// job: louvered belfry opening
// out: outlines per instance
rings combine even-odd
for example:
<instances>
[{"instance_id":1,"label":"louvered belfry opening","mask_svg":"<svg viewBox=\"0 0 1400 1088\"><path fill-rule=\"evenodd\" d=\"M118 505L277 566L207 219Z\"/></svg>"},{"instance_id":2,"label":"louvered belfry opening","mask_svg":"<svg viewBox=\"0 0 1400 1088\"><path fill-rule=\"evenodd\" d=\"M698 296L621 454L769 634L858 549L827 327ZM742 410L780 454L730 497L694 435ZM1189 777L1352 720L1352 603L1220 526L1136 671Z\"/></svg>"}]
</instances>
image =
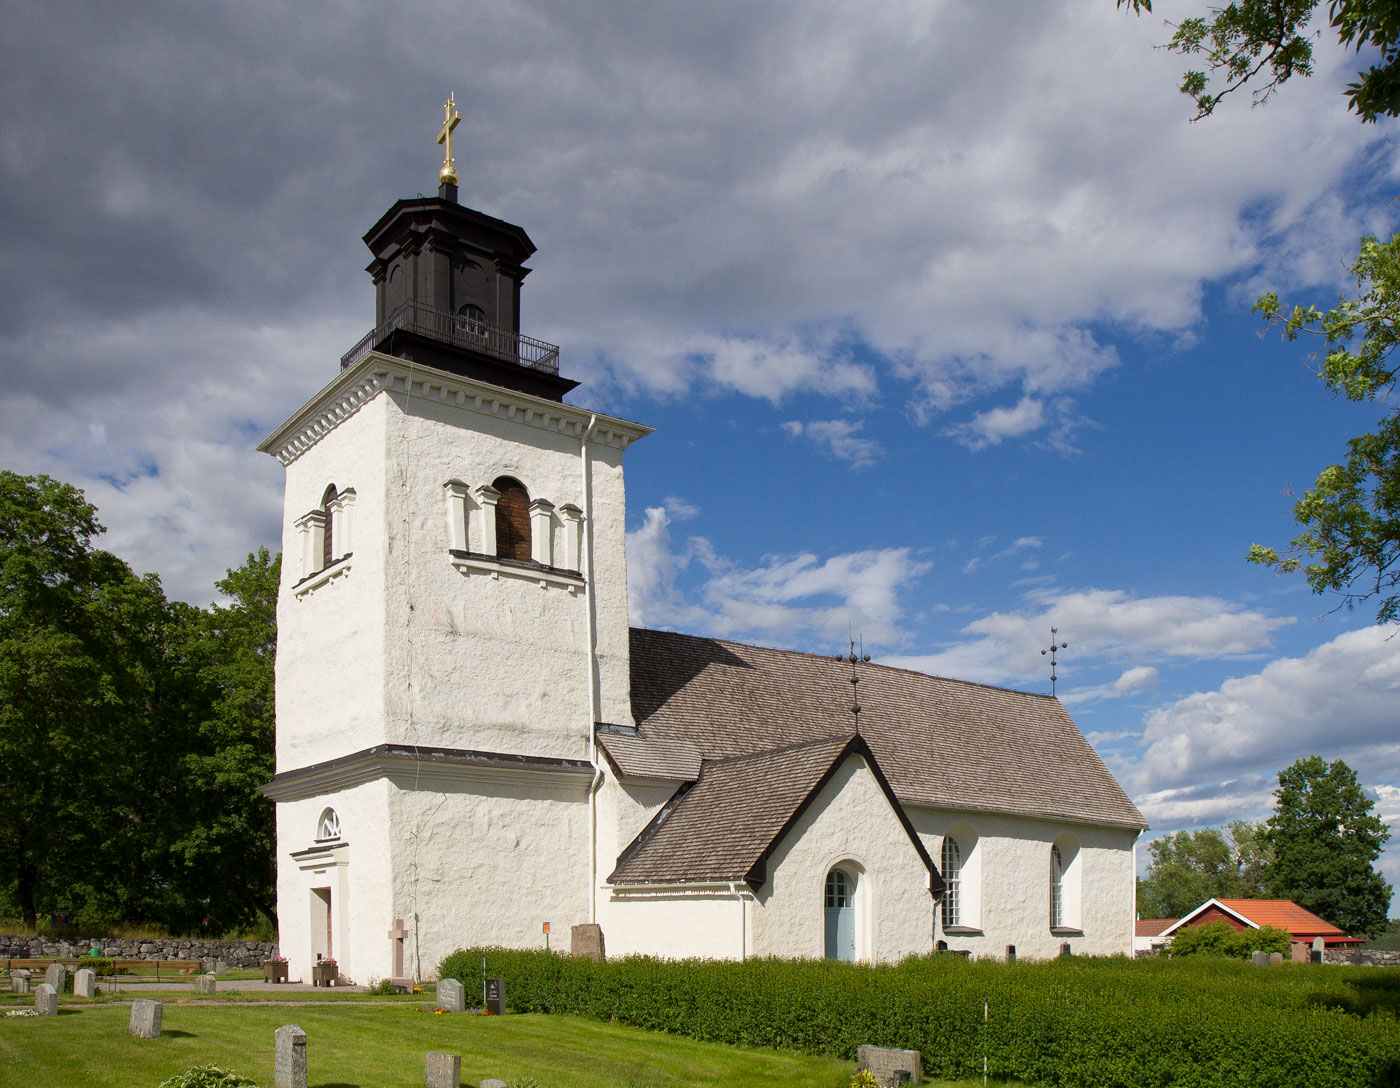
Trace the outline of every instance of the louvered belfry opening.
<instances>
[{"instance_id":1,"label":"louvered belfry opening","mask_svg":"<svg viewBox=\"0 0 1400 1088\"><path fill-rule=\"evenodd\" d=\"M500 477L493 482L492 486L499 494L496 522L497 536L497 557L525 561L531 560L531 537L529 517L529 496L527 490L519 481L509 477Z\"/></svg>"},{"instance_id":2,"label":"louvered belfry opening","mask_svg":"<svg viewBox=\"0 0 1400 1088\"><path fill-rule=\"evenodd\" d=\"M324 514L323 544L322 555L322 569L329 567L334 559L334 546L332 530L332 516L331 504L337 496L336 485L330 484L322 496L321 507Z\"/></svg>"}]
</instances>

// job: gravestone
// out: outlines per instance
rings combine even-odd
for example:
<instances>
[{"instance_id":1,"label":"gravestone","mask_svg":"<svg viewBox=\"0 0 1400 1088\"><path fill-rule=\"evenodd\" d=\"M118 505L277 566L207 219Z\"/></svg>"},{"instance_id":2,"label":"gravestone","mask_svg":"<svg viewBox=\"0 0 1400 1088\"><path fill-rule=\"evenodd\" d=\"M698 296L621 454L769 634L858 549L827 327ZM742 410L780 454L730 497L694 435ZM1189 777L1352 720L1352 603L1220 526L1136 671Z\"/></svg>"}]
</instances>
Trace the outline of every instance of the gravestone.
<instances>
[{"instance_id":1,"label":"gravestone","mask_svg":"<svg viewBox=\"0 0 1400 1088\"><path fill-rule=\"evenodd\" d=\"M1269 966L1278 966L1282 965L1283 959L1282 953L1274 952L1269 955Z\"/></svg>"},{"instance_id":2,"label":"gravestone","mask_svg":"<svg viewBox=\"0 0 1400 1088\"><path fill-rule=\"evenodd\" d=\"M461 1075L461 1055L431 1051L426 1053L424 1080L425 1088L459 1088Z\"/></svg>"},{"instance_id":3,"label":"gravestone","mask_svg":"<svg viewBox=\"0 0 1400 1088\"><path fill-rule=\"evenodd\" d=\"M307 1088L306 1035L298 1025L285 1025L275 1031L275 1051L274 1088Z\"/></svg>"},{"instance_id":4,"label":"gravestone","mask_svg":"<svg viewBox=\"0 0 1400 1088\"><path fill-rule=\"evenodd\" d=\"M57 1016L57 992L51 985L44 983L38 985L34 990L34 1007L37 1016Z\"/></svg>"},{"instance_id":5,"label":"gravestone","mask_svg":"<svg viewBox=\"0 0 1400 1088\"><path fill-rule=\"evenodd\" d=\"M485 1078L479 1082L479 1088L509 1088L508 1083L497 1078Z\"/></svg>"},{"instance_id":6,"label":"gravestone","mask_svg":"<svg viewBox=\"0 0 1400 1088\"><path fill-rule=\"evenodd\" d=\"M1060 943L1059 957L1067 957L1072 955L1071 944L1067 941Z\"/></svg>"},{"instance_id":7,"label":"gravestone","mask_svg":"<svg viewBox=\"0 0 1400 1088\"><path fill-rule=\"evenodd\" d=\"M465 998L463 984L455 979L445 978L439 980L437 984L437 1006L450 1012L465 1012Z\"/></svg>"},{"instance_id":8,"label":"gravestone","mask_svg":"<svg viewBox=\"0 0 1400 1088\"><path fill-rule=\"evenodd\" d=\"M402 918L394 918L394 924L387 933L391 948L391 971L390 980L396 989L407 991L411 989L413 979L404 974L404 943L408 934Z\"/></svg>"},{"instance_id":9,"label":"gravestone","mask_svg":"<svg viewBox=\"0 0 1400 1088\"><path fill-rule=\"evenodd\" d=\"M595 923L583 923L571 926L571 955L586 957L601 961L606 958L604 937L602 927Z\"/></svg>"},{"instance_id":10,"label":"gravestone","mask_svg":"<svg viewBox=\"0 0 1400 1088\"><path fill-rule=\"evenodd\" d=\"M858 1049L858 1066L872 1073L882 1088L904 1084L922 1084L921 1057L920 1051L862 1045Z\"/></svg>"},{"instance_id":11,"label":"gravestone","mask_svg":"<svg viewBox=\"0 0 1400 1088\"><path fill-rule=\"evenodd\" d=\"M154 1039L160 1037L163 1012L162 1002L146 999L133 1000L129 1024L129 1034L137 1038Z\"/></svg>"},{"instance_id":12,"label":"gravestone","mask_svg":"<svg viewBox=\"0 0 1400 1088\"><path fill-rule=\"evenodd\" d=\"M227 962L223 959L216 959L213 968L213 973L217 975L222 975L227 974L229 969Z\"/></svg>"},{"instance_id":13,"label":"gravestone","mask_svg":"<svg viewBox=\"0 0 1400 1088\"><path fill-rule=\"evenodd\" d=\"M1254 965L1264 967L1269 966L1269 957L1266 952L1259 950L1254 950L1251 954L1251 961Z\"/></svg>"},{"instance_id":14,"label":"gravestone","mask_svg":"<svg viewBox=\"0 0 1400 1088\"><path fill-rule=\"evenodd\" d=\"M67 986L67 970L63 964L55 962L48 967L45 973L45 981L58 993L66 992Z\"/></svg>"},{"instance_id":15,"label":"gravestone","mask_svg":"<svg viewBox=\"0 0 1400 1088\"><path fill-rule=\"evenodd\" d=\"M1309 959L1310 963L1319 964L1323 962L1323 955L1325 948L1325 941L1323 937L1319 936L1312 941Z\"/></svg>"},{"instance_id":16,"label":"gravestone","mask_svg":"<svg viewBox=\"0 0 1400 1088\"><path fill-rule=\"evenodd\" d=\"M1016 947L1013 943L1006 946L1006 958L1008 962L1014 962L1016 958Z\"/></svg>"},{"instance_id":17,"label":"gravestone","mask_svg":"<svg viewBox=\"0 0 1400 1088\"><path fill-rule=\"evenodd\" d=\"M90 998L95 996L96 975L92 969L82 968L75 972L73 984L73 991L75 995Z\"/></svg>"},{"instance_id":18,"label":"gravestone","mask_svg":"<svg viewBox=\"0 0 1400 1088\"><path fill-rule=\"evenodd\" d=\"M194 991L199 994L212 995L217 992L217 980L215 976L211 974L204 974L196 977L194 983Z\"/></svg>"},{"instance_id":19,"label":"gravestone","mask_svg":"<svg viewBox=\"0 0 1400 1088\"><path fill-rule=\"evenodd\" d=\"M30 992L31 988L30 984L31 972L25 969L17 969L11 973L11 989L13 993L22 994L26 994Z\"/></svg>"},{"instance_id":20,"label":"gravestone","mask_svg":"<svg viewBox=\"0 0 1400 1088\"><path fill-rule=\"evenodd\" d=\"M506 1004L504 979L496 978L486 979L486 1010L493 1015L506 1015Z\"/></svg>"}]
</instances>

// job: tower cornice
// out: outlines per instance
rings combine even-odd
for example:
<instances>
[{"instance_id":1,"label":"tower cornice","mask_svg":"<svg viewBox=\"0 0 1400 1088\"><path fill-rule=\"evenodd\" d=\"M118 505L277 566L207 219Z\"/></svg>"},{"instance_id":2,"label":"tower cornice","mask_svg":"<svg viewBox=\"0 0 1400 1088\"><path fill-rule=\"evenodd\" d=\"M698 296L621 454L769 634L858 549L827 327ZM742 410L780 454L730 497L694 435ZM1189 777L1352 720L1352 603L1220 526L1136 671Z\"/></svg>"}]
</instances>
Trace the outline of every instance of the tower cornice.
<instances>
[{"instance_id":1,"label":"tower cornice","mask_svg":"<svg viewBox=\"0 0 1400 1088\"><path fill-rule=\"evenodd\" d=\"M274 456L286 467L381 393L428 400L470 413L484 414L580 439L593 421L590 441L625 451L632 443L652 433L651 427L450 373L371 350L335 378L257 446L258 450Z\"/></svg>"}]
</instances>

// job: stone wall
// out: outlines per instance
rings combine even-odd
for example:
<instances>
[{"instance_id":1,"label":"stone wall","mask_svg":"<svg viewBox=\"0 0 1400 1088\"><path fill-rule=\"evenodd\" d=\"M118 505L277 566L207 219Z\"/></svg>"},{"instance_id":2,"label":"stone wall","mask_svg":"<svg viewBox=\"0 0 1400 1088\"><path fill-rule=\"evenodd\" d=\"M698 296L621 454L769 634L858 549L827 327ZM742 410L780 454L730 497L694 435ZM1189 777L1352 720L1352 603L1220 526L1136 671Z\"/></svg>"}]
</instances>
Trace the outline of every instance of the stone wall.
<instances>
[{"instance_id":1,"label":"stone wall","mask_svg":"<svg viewBox=\"0 0 1400 1088\"><path fill-rule=\"evenodd\" d=\"M44 936L0 936L0 960L49 957L62 958L87 956L94 946L100 948L104 956L119 959L157 959L200 960L206 958L222 959L231 967L256 967L278 950L275 942L205 940L173 937L121 938L98 937L67 939Z\"/></svg>"},{"instance_id":2,"label":"stone wall","mask_svg":"<svg viewBox=\"0 0 1400 1088\"><path fill-rule=\"evenodd\" d=\"M1323 962L1329 964L1351 964L1375 966L1400 966L1400 950L1384 950L1362 949L1354 950L1328 949L1323 951Z\"/></svg>"}]
</instances>

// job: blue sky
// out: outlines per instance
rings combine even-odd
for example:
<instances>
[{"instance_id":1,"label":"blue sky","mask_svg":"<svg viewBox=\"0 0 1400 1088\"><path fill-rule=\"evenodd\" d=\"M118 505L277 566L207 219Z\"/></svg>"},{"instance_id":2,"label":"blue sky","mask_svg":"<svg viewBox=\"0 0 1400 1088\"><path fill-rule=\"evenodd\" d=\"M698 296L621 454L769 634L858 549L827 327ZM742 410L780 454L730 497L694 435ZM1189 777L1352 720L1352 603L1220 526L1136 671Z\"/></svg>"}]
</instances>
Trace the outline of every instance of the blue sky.
<instances>
[{"instance_id":1,"label":"blue sky","mask_svg":"<svg viewBox=\"0 0 1400 1088\"><path fill-rule=\"evenodd\" d=\"M57 0L12 12L0 67L0 247L0 464L85 486L110 529L106 544L182 598L207 602L222 571L278 536L281 468L252 447L326 381L374 317L361 235L394 199L435 188L442 98L457 92L463 202L526 227L539 248L523 292L523 331L562 346L562 370L583 383L569 400L656 426L628 455L630 595L635 622L834 654L854 628L876 660L1035 691L1049 688L1042 648L1060 628L1059 695L1153 824L1153 833L1266 815L1277 769L1311 753L1351 761L1389 819L1400 817L1400 645L1370 621L1244 560L1250 542L1284 544L1294 533L1286 487L1302 488L1384 409L1331 401L1307 371L1306 346L1264 336L1248 305L1263 288L1324 305L1339 292L1360 234L1395 229L1396 123L1359 126L1340 95L1356 63L1322 39L1314 79L1292 82L1262 108L1236 95L1209 121L1191 125L1177 59L1154 48L1192 5L1167 3L1140 19L1096 3L609 3L338 4L323 10L266 3L146 4L134 12ZM1400 842L1384 858L1387 876L1400 880Z\"/></svg>"}]
</instances>

